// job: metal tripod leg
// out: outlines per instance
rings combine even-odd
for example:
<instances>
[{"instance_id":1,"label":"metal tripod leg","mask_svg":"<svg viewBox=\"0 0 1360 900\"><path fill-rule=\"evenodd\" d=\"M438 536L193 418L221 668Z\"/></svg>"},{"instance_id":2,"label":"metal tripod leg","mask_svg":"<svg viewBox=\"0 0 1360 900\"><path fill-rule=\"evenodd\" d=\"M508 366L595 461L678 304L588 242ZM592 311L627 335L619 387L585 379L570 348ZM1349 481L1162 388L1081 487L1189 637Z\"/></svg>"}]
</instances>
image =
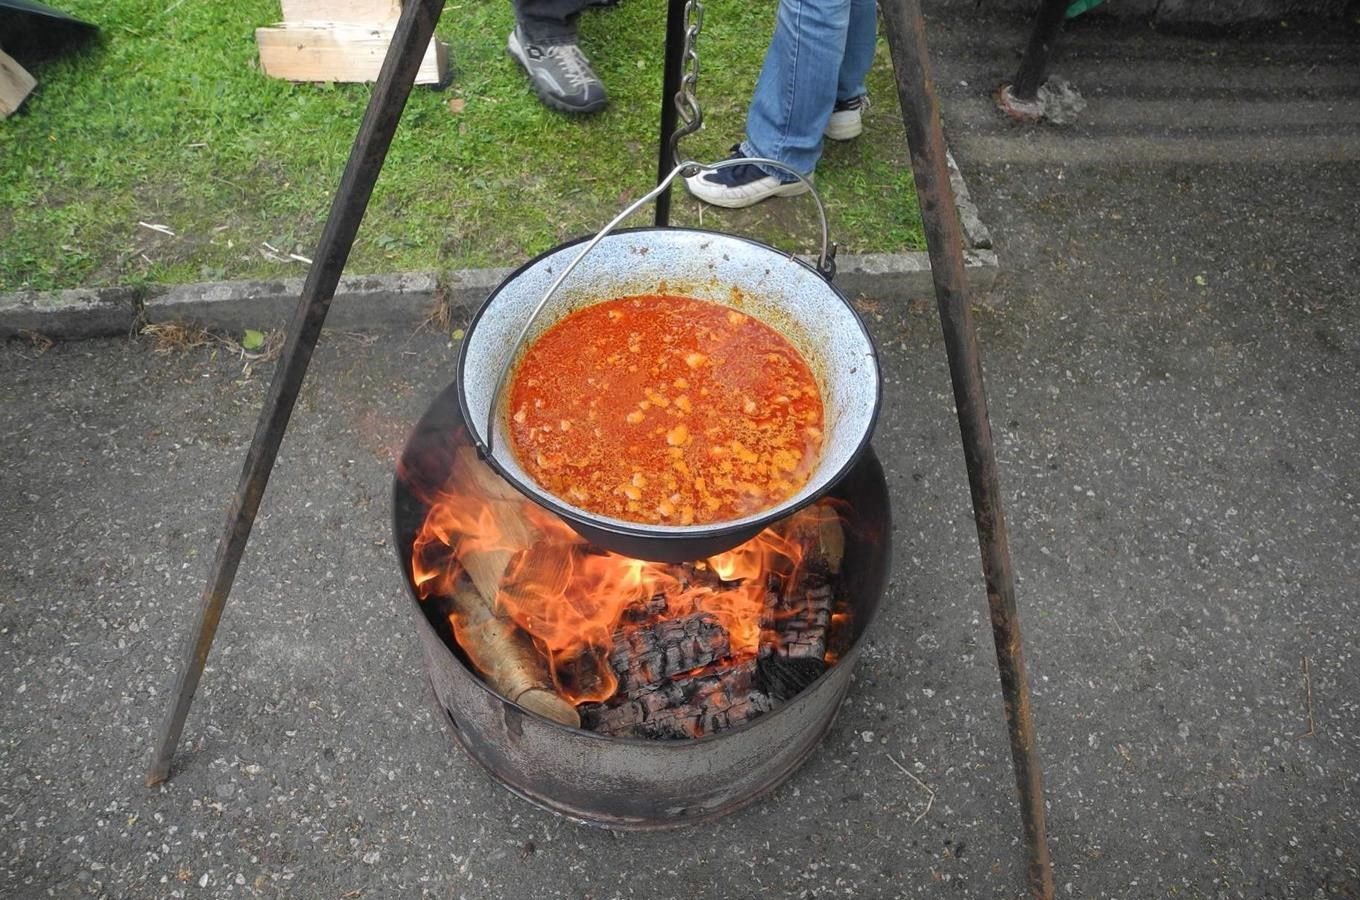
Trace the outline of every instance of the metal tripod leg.
<instances>
[{"instance_id":1,"label":"metal tripod leg","mask_svg":"<svg viewBox=\"0 0 1360 900\"><path fill-rule=\"evenodd\" d=\"M170 695L171 699L147 773L149 787L165 780L266 486L331 301L433 31L444 6L444 0L406 0L401 15L334 199L288 332L287 341L267 395L191 632L186 636L183 659Z\"/></svg>"},{"instance_id":2,"label":"metal tripod leg","mask_svg":"<svg viewBox=\"0 0 1360 900\"><path fill-rule=\"evenodd\" d=\"M684 60L683 55L685 31L684 19L686 0L668 0L662 92L659 120L657 183L661 183L679 161L672 156L671 141L676 130L678 117L674 98L680 87ZM669 226L672 192L669 186L664 192L656 198L654 223L656 227Z\"/></svg>"},{"instance_id":3,"label":"metal tripod leg","mask_svg":"<svg viewBox=\"0 0 1360 900\"><path fill-rule=\"evenodd\" d=\"M942 128L930 71L923 23L918 0L879 0L891 53L941 318L971 493L1028 857L1028 886L1033 897L1052 898L1054 889L1047 839L1042 784L1035 744L1035 734L996 459L986 405L978 342L970 308L963 260L963 238L949 178Z\"/></svg>"},{"instance_id":4,"label":"metal tripod leg","mask_svg":"<svg viewBox=\"0 0 1360 900\"><path fill-rule=\"evenodd\" d=\"M1070 0L1045 0L1036 15L1030 37L1015 76L1011 83L1011 93L1017 100L1032 101L1036 99L1038 87L1044 81L1051 52L1063 25Z\"/></svg>"}]
</instances>

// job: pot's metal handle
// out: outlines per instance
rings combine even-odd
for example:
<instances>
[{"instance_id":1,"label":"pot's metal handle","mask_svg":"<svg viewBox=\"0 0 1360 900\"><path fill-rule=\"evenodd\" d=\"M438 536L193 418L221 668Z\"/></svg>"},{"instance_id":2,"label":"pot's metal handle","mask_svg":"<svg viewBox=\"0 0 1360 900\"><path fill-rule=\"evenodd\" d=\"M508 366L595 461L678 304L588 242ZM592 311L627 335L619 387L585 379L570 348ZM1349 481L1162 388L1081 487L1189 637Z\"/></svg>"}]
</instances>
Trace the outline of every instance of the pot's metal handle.
<instances>
[{"instance_id":1,"label":"pot's metal handle","mask_svg":"<svg viewBox=\"0 0 1360 900\"><path fill-rule=\"evenodd\" d=\"M702 172L710 172L738 165L749 164L772 167L791 174L808 187L817 207L821 230L821 245L816 269L829 281L834 278L836 246L829 241L829 231L824 202L811 179L780 161L759 157L736 157L709 164L687 161L679 163L650 191L624 209L605 225L553 281L520 330L500 370L487 414L485 440L487 456L492 455L494 443L494 426L500 399L511 367L518 352L533 324L564 281L583 259L605 237L624 220L666 190L678 175L692 177Z\"/></svg>"}]
</instances>

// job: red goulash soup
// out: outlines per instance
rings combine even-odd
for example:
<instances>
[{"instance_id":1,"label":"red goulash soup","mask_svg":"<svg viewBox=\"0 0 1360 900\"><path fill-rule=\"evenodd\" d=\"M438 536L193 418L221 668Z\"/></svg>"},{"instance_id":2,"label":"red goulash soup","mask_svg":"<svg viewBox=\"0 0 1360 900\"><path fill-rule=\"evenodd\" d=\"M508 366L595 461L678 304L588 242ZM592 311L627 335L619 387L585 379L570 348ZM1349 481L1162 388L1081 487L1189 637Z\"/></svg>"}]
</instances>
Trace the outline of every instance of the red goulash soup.
<instances>
[{"instance_id":1,"label":"red goulash soup","mask_svg":"<svg viewBox=\"0 0 1360 900\"><path fill-rule=\"evenodd\" d=\"M614 299L573 312L542 335L528 350L513 377L509 400L511 440L521 465L543 488L593 513L647 523L688 525L740 518L773 506L799 491L817 464L822 442L823 409L819 390L805 361L789 342L771 328L739 310L687 297L644 295Z\"/></svg>"}]
</instances>

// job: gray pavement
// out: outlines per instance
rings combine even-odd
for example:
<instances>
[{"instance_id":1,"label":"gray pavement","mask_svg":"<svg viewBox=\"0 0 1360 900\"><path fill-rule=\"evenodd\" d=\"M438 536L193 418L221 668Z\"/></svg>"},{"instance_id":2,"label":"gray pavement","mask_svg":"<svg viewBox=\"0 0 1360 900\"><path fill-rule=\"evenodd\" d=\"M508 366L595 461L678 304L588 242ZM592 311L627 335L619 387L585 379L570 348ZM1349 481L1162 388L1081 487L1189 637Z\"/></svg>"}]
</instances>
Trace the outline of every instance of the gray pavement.
<instances>
[{"instance_id":1,"label":"gray pavement","mask_svg":"<svg viewBox=\"0 0 1360 900\"><path fill-rule=\"evenodd\" d=\"M630 835L578 827L509 796L448 743L425 704L417 648L387 530L392 460L412 422L450 376L456 348L430 333L327 334L299 404L169 783L151 791L141 785L149 742L268 378L218 350L156 356L142 339L5 346L0 364L0 894L7 896L238 896L507 898L994 897L1018 895L1022 871L1018 823L966 487L936 318L925 297L905 305L862 301L885 360L885 410L874 442L888 466L896 519L893 587L846 706L820 751L774 795L719 823L675 834ZM1244 48L1136 32L1078 29L1066 66L1094 103L1084 125L1026 135L975 102L1011 63L1018 29L969 17L937 23L931 33L952 144L1004 264L980 322L1034 688L1059 895L1077 897L1360 897L1360 604L1354 592L1360 569L1360 311L1356 305L1360 157L1350 99L1327 93L1338 70L1360 78L1354 50L1331 44L1318 91L1343 114L1306 125L1340 153L1294 162L1266 138L1296 136L1299 123L1242 110L1249 134L1224 116L1197 133L1163 123L1150 105L1126 123L1117 101L1156 93L1174 118L1178 93L1231 84L1232 74L1307 49L1280 41ZM1277 103L1307 90L1308 68L1294 64L1239 102ZM1065 137L1089 148L1065 163ZM1214 163L1213 141L1237 148Z\"/></svg>"}]
</instances>

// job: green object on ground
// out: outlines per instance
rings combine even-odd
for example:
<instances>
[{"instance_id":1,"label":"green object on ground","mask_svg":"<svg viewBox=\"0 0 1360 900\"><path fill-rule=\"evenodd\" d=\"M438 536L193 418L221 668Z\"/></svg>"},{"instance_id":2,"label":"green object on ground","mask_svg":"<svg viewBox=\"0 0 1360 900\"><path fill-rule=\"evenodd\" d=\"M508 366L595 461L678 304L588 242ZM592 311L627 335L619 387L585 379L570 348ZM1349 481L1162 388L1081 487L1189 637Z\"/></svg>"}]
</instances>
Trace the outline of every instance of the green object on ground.
<instances>
[{"instance_id":1,"label":"green object on ground","mask_svg":"<svg viewBox=\"0 0 1360 900\"><path fill-rule=\"evenodd\" d=\"M1102 4L1105 0L1078 0L1069 5L1065 14L1065 19L1070 19L1080 15Z\"/></svg>"},{"instance_id":2,"label":"green object on ground","mask_svg":"<svg viewBox=\"0 0 1360 900\"><path fill-rule=\"evenodd\" d=\"M39 87L22 113L0 125L0 290L303 275L315 243L372 86L294 84L260 74L253 28L278 20L277 0L163 3L146 0L69 0L66 11L100 25L104 37L90 49L39 68ZM572 118L544 109L503 47L514 20L507 0L449 5L438 31L450 46L455 83L442 93L419 87L413 92L350 259L348 271L442 270L521 262L559 242L596 229L654 181L664 17L660 0L634 0L581 17L581 43L610 91L611 106L590 118ZM833 237L846 253L914 249L924 247L886 48L882 45L869 85L875 103L861 139L829 146L816 176L830 206ZM718 159L741 137L745 111L773 24L774 0L709 0L699 47L703 66L699 85L707 126L682 146L695 159ZM747 234L789 250L810 250L816 242L815 216L810 199L769 202L741 212L703 210L679 188L672 221Z\"/></svg>"}]
</instances>

